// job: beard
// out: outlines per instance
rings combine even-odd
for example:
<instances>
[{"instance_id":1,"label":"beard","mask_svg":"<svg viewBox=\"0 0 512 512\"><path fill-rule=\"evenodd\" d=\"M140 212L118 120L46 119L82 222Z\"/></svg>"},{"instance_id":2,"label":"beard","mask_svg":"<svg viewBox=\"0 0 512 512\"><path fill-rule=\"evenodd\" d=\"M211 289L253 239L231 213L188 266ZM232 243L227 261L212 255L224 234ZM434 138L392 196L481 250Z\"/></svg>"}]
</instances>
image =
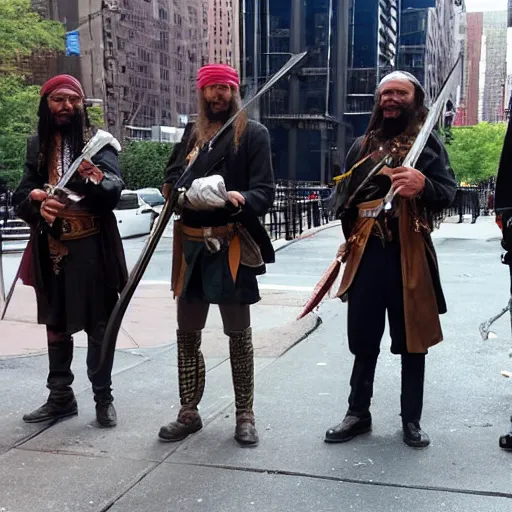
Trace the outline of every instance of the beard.
<instances>
[{"instance_id":1,"label":"beard","mask_svg":"<svg viewBox=\"0 0 512 512\"><path fill-rule=\"evenodd\" d=\"M205 112L208 121L215 123L219 122L223 123L227 122L230 116L232 109L232 102L230 103L228 109L217 112L214 112L211 107L211 104L207 102Z\"/></svg>"},{"instance_id":2,"label":"beard","mask_svg":"<svg viewBox=\"0 0 512 512\"><path fill-rule=\"evenodd\" d=\"M379 137L385 140L391 139L407 131L415 117L415 112L412 106L405 106L403 107L399 107L400 112L399 116L392 118L383 118L380 125L378 132Z\"/></svg>"}]
</instances>

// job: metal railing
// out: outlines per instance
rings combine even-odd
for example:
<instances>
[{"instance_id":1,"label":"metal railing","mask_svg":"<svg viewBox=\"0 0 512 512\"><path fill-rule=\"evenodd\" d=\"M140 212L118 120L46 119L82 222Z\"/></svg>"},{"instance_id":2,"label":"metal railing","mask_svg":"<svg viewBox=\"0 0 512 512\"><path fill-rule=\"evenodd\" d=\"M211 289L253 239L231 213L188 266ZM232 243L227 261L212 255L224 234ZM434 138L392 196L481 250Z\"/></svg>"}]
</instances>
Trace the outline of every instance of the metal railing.
<instances>
[{"instance_id":1,"label":"metal railing","mask_svg":"<svg viewBox=\"0 0 512 512\"><path fill-rule=\"evenodd\" d=\"M297 182L279 181L276 185L276 194L274 202L268 213L261 219L272 240L284 239L289 240L295 239L306 230L326 224L334 219L328 207L328 202L332 189L328 187L306 182Z\"/></svg>"}]
</instances>

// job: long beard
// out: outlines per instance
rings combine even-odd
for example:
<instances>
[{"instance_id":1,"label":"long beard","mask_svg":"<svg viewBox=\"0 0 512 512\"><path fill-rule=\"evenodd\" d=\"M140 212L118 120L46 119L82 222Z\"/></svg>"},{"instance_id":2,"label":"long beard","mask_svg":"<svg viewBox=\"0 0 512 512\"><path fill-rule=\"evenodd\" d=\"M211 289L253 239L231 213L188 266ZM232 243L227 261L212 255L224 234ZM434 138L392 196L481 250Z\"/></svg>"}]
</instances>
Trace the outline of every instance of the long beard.
<instances>
[{"instance_id":1,"label":"long beard","mask_svg":"<svg viewBox=\"0 0 512 512\"><path fill-rule=\"evenodd\" d=\"M383 118L380 126L377 131L377 136L383 140L389 140L409 130L411 126L410 125L414 118L414 110L410 107L402 107L400 110L400 115L396 118Z\"/></svg>"},{"instance_id":2,"label":"long beard","mask_svg":"<svg viewBox=\"0 0 512 512\"><path fill-rule=\"evenodd\" d=\"M232 103L227 110L214 113L208 103L206 105L205 113L208 120L213 123L217 123L220 122L224 124L230 118L230 114L232 109Z\"/></svg>"}]
</instances>

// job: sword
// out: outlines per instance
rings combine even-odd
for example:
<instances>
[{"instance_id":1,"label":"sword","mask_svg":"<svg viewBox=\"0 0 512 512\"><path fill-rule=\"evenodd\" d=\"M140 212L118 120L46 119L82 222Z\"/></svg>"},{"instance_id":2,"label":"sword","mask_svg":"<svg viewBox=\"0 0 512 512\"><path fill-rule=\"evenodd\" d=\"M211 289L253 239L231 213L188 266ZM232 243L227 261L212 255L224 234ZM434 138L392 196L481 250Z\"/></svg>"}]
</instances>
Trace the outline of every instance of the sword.
<instances>
[{"instance_id":1,"label":"sword","mask_svg":"<svg viewBox=\"0 0 512 512\"><path fill-rule=\"evenodd\" d=\"M156 223L154 230L149 236L137 262L130 273L128 280L111 314L106 328L102 345L102 351L99 363L94 373L99 372L108 357L113 357L118 335L124 315L136 289L147 267L159 241L177 205L178 199L194 167L195 159L191 159L189 165L175 184L172 191L168 196ZM240 110L229 119L211 140L208 146L209 152L219 139L238 117L245 110L264 94L268 92L276 83L300 63L308 53L304 52L292 56L285 65L270 78L257 93L243 104Z\"/></svg>"},{"instance_id":2,"label":"sword","mask_svg":"<svg viewBox=\"0 0 512 512\"><path fill-rule=\"evenodd\" d=\"M80 155L63 174L56 185L52 186L47 184L45 187L46 191L51 195L63 195L68 196L73 193L66 189L66 186L77 171L84 160L91 161L93 156L97 154L101 149L111 143L119 152L122 148L112 134L102 130L98 130L95 134L88 142L83 149Z\"/></svg>"}]
</instances>

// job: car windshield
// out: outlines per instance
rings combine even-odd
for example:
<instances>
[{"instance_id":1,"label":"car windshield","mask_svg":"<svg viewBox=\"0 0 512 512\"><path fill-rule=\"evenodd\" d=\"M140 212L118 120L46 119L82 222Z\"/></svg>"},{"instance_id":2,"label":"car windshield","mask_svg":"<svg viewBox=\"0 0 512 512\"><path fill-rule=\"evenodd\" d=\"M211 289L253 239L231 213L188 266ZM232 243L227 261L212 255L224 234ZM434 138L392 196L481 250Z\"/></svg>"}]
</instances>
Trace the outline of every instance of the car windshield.
<instances>
[{"instance_id":1,"label":"car windshield","mask_svg":"<svg viewBox=\"0 0 512 512\"><path fill-rule=\"evenodd\" d=\"M161 194L153 193L141 193L140 195L141 197L144 201L145 202L151 206L163 205L165 201L162 195Z\"/></svg>"}]
</instances>

